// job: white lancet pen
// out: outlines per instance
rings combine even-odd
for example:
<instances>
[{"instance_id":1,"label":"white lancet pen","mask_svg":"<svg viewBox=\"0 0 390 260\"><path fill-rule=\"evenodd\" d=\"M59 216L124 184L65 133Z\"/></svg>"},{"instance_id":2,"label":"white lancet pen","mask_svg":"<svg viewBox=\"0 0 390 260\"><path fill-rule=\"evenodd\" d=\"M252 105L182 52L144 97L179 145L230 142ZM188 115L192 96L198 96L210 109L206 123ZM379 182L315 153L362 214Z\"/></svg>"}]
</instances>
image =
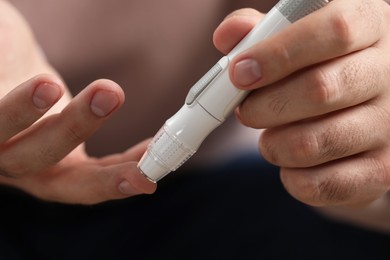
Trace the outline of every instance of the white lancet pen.
<instances>
[{"instance_id":1,"label":"white lancet pen","mask_svg":"<svg viewBox=\"0 0 390 260\"><path fill-rule=\"evenodd\" d=\"M148 179L153 182L157 182L172 171L174 171L189 159L197 150L205 138L226 119L247 95L248 91L240 90L234 86L229 77L229 64L232 59L240 53L266 38L280 31L292 23L324 6L330 1L326 0L280 0L268 13L232 51L217 62L190 90L185 100L185 104L177 113L167 120L165 124L155 136L149 145L147 150L140 161L138 167L141 173Z\"/></svg>"}]
</instances>

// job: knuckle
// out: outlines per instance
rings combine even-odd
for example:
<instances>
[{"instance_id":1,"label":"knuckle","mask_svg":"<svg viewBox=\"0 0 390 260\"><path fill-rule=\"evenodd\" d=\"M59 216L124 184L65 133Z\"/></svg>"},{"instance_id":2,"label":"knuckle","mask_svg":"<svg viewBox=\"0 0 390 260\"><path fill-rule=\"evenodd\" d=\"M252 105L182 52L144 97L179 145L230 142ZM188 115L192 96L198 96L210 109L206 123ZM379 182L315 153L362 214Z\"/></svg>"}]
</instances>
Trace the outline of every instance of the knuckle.
<instances>
[{"instance_id":1,"label":"knuckle","mask_svg":"<svg viewBox=\"0 0 390 260\"><path fill-rule=\"evenodd\" d=\"M390 164L388 161L388 157L387 152L382 151L374 152L363 157L362 164L365 167L361 167L365 174L361 176L361 181L366 187L369 186L375 187L376 189L383 188L387 191L390 184ZM371 193L375 193L372 190Z\"/></svg>"},{"instance_id":2,"label":"knuckle","mask_svg":"<svg viewBox=\"0 0 390 260\"><path fill-rule=\"evenodd\" d=\"M286 190L295 198L300 201L306 204L313 206L321 206L321 203L317 200L319 193L317 180L315 177L300 175L300 179L296 174L291 174L291 170L282 168L280 174L281 181Z\"/></svg>"},{"instance_id":3,"label":"knuckle","mask_svg":"<svg viewBox=\"0 0 390 260\"><path fill-rule=\"evenodd\" d=\"M365 44L373 44L378 38L381 33L386 26L385 16L385 12L383 7L381 1L362 0L351 8L345 8L333 13L329 20L330 24L330 29L333 33L334 41L337 47L343 51L349 51L353 50L362 43L362 36L361 32L365 32L365 34L367 41Z\"/></svg>"},{"instance_id":4,"label":"knuckle","mask_svg":"<svg viewBox=\"0 0 390 260\"><path fill-rule=\"evenodd\" d=\"M32 170L24 164L19 161L19 159L16 163L15 160L5 160L0 163L0 175L4 176L5 177L18 179L28 175L33 172L32 171Z\"/></svg>"},{"instance_id":5,"label":"knuckle","mask_svg":"<svg viewBox=\"0 0 390 260\"><path fill-rule=\"evenodd\" d=\"M237 17L248 16L258 16L260 15L258 11L256 9L250 8L244 8L236 10L235 10L229 14L225 17L225 20Z\"/></svg>"},{"instance_id":6,"label":"knuckle","mask_svg":"<svg viewBox=\"0 0 390 260\"><path fill-rule=\"evenodd\" d=\"M293 70L292 68L296 67L296 62L292 59L288 45L288 44L285 43L281 41L279 42L274 44L273 48L272 46L273 52L273 56L271 57L275 57L279 59L278 66L278 70L288 71L292 71ZM280 68L280 66L283 66L283 69Z\"/></svg>"},{"instance_id":7,"label":"knuckle","mask_svg":"<svg viewBox=\"0 0 390 260\"><path fill-rule=\"evenodd\" d=\"M318 68L309 73L307 79L311 87L306 91L307 99L317 105L321 104L323 105L327 105L334 102L339 97L338 78L336 74L326 69L322 69Z\"/></svg>"},{"instance_id":8,"label":"knuckle","mask_svg":"<svg viewBox=\"0 0 390 260\"><path fill-rule=\"evenodd\" d=\"M281 180L287 191L297 199L306 204L317 207L324 206L337 205L342 204L354 197L358 191L358 186L353 175L343 174L336 172L323 179L314 176L302 174L298 181L295 176L289 176L288 171L281 171Z\"/></svg>"},{"instance_id":9,"label":"knuckle","mask_svg":"<svg viewBox=\"0 0 390 260\"><path fill-rule=\"evenodd\" d=\"M263 158L272 164L276 165L280 165L279 162L279 157L275 146L273 145L272 138L270 138L268 132L271 130L265 130L262 134L260 139L259 142L259 147Z\"/></svg>"},{"instance_id":10,"label":"knuckle","mask_svg":"<svg viewBox=\"0 0 390 260\"><path fill-rule=\"evenodd\" d=\"M311 166L314 157L315 159L319 151L319 147L318 138L316 134L312 131L304 131L295 131L290 133L290 137L288 141L286 141L287 149L288 153L290 157L290 165L296 167L300 167Z\"/></svg>"},{"instance_id":11,"label":"knuckle","mask_svg":"<svg viewBox=\"0 0 390 260\"><path fill-rule=\"evenodd\" d=\"M352 165L346 164L342 167L335 165L337 167L326 167L315 170L295 169L282 168L280 173L281 181L286 189L292 196L306 204L313 206L331 206L340 205L349 206L366 204L371 202L378 198L388 191L388 186L390 182L390 165L387 161L387 157L379 158L382 156L372 155L356 158ZM360 165L355 168L354 165Z\"/></svg>"},{"instance_id":12,"label":"knuckle","mask_svg":"<svg viewBox=\"0 0 390 260\"><path fill-rule=\"evenodd\" d=\"M353 29L351 25L350 18L350 14L347 12L337 12L331 17L330 22L330 26L333 33L334 39L337 47L342 50L349 50L356 40L356 34Z\"/></svg>"},{"instance_id":13,"label":"knuckle","mask_svg":"<svg viewBox=\"0 0 390 260\"><path fill-rule=\"evenodd\" d=\"M375 175L376 179L376 182L381 183L386 185L384 186L389 186L390 184L390 164L387 159L387 156L383 159L374 157L374 158L368 158L366 163L365 161L365 165L369 165L370 169L368 171Z\"/></svg>"},{"instance_id":14,"label":"knuckle","mask_svg":"<svg viewBox=\"0 0 390 260\"><path fill-rule=\"evenodd\" d=\"M353 128L347 125L340 124L338 125L333 125L328 128L322 129L319 131L316 129L301 129L290 133L290 139L286 142L287 150L289 153L292 166L297 167L309 167L353 154L356 146L358 147L363 146L365 141L364 134Z\"/></svg>"},{"instance_id":15,"label":"knuckle","mask_svg":"<svg viewBox=\"0 0 390 260\"><path fill-rule=\"evenodd\" d=\"M309 167L314 165L317 161L319 150L319 142L318 138L313 131L307 131L300 129L287 129L281 133L282 132L276 133L271 129L269 129L264 131L260 139L259 144L260 150L264 159L273 164L283 167Z\"/></svg>"},{"instance_id":16,"label":"knuckle","mask_svg":"<svg viewBox=\"0 0 390 260\"><path fill-rule=\"evenodd\" d=\"M72 124L66 127L65 128L65 136L66 140L70 141L71 144L77 144L83 142L88 136L88 134L82 125L76 122L73 122Z\"/></svg>"}]
</instances>

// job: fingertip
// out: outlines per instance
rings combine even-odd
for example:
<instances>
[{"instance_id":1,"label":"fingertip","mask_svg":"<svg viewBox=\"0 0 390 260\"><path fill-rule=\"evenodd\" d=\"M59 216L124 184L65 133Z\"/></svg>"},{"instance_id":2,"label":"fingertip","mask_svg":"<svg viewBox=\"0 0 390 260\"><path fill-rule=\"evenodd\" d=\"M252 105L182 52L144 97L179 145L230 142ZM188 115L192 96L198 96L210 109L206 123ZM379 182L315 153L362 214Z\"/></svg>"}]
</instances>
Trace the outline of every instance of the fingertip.
<instances>
[{"instance_id":1,"label":"fingertip","mask_svg":"<svg viewBox=\"0 0 390 260\"><path fill-rule=\"evenodd\" d=\"M141 174L137 167L137 163L135 162L131 162L127 164L130 169L130 174L124 176L125 179L121 181L118 187L118 190L123 194L127 195L146 194L152 194L156 191L157 187L157 184L150 181Z\"/></svg>"},{"instance_id":2,"label":"fingertip","mask_svg":"<svg viewBox=\"0 0 390 260\"><path fill-rule=\"evenodd\" d=\"M359 164L363 161L357 161L353 159L331 163L309 168L281 168L280 175L281 181L288 193L296 199L310 206L317 207L337 206L354 207L360 207L368 204L382 196L389 188L378 180L371 180L367 184L367 167L367 162L364 160L365 165L359 168Z\"/></svg>"},{"instance_id":3,"label":"fingertip","mask_svg":"<svg viewBox=\"0 0 390 260\"><path fill-rule=\"evenodd\" d=\"M51 97L55 97L55 102L59 100L64 94L65 90L65 85L61 79L57 76L52 74L44 73L35 76L21 84L20 87L26 87L30 89L32 95L35 95L34 94L40 86L45 86L49 88L48 91L53 91L56 93L50 93L55 95ZM45 93L40 93L43 94Z\"/></svg>"},{"instance_id":4,"label":"fingertip","mask_svg":"<svg viewBox=\"0 0 390 260\"><path fill-rule=\"evenodd\" d=\"M137 168L137 173L134 175L136 175L134 185L145 194L150 194L148 195L155 193L155 192L157 189L157 183L151 181L144 176Z\"/></svg>"},{"instance_id":5,"label":"fingertip","mask_svg":"<svg viewBox=\"0 0 390 260\"><path fill-rule=\"evenodd\" d=\"M40 109L45 110L53 106L62 96L64 92L63 88L61 88L61 86L54 82L42 81L37 84L33 93L32 97L32 101L34 105L37 109Z\"/></svg>"},{"instance_id":6,"label":"fingertip","mask_svg":"<svg viewBox=\"0 0 390 260\"><path fill-rule=\"evenodd\" d=\"M233 61L230 67L230 77L235 86L242 89L248 90L252 90L257 88L258 83L263 77L263 73L259 63L255 58L247 57L242 59L239 57Z\"/></svg>"},{"instance_id":7,"label":"fingertip","mask_svg":"<svg viewBox=\"0 0 390 260\"><path fill-rule=\"evenodd\" d=\"M318 179L314 176L308 176L303 173L305 169L294 169L281 167L280 176L281 182L288 193L297 200L307 205L314 207L319 207L326 206L325 202L318 199Z\"/></svg>"},{"instance_id":8,"label":"fingertip","mask_svg":"<svg viewBox=\"0 0 390 260\"><path fill-rule=\"evenodd\" d=\"M141 184L143 185L138 185L130 182L126 180L124 180L119 184L118 188L119 192L124 195L128 197L144 194L145 195L149 195L153 194L156 190L157 188L156 184L150 185L151 184L147 184L151 187L144 187L147 185ZM146 180L147 182L151 183L150 181ZM141 186L143 187L138 187Z\"/></svg>"},{"instance_id":9,"label":"fingertip","mask_svg":"<svg viewBox=\"0 0 390 260\"><path fill-rule=\"evenodd\" d=\"M64 85L61 79L54 75L46 73L42 73L44 74L39 74L25 81L20 84L14 89L7 94L8 97L13 97L11 103L18 103L22 102L25 104L34 105L29 109L31 112L31 108L35 108L38 113L41 114L45 112L56 103L58 102L65 92ZM13 100L16 98L18 100Z\"/></svg>"},{"instance_id":10,"label":"fingertip","mask_svg":"<svg viewBox=\"0 0 390 260\"><path fill-rule=\"evenodd\" d=\"M92 88L92 95L90 103L90 108L93 114L98 117L103 118L109 115L123 105L125 97L124 96L124 92L120 86L116 83L110 80L100 79L90 84L88 88Z\"/></svg>"},{"instance_id":11,"label":"fingertip","mask_svg":"<svg viewBox=\"0 0 390 260\"><path fill-rule=\"evenodd\" d=\"M107 79L99 79L94 81L87 87L90 87L98 90L102 89L103 90L110 91L116 94L117 95L120 102L121 103L123 103L125 99L125 94L121 86L117 83L111 80Z\"/></svg>"},{"instance_id":12,"label":"fingertip","mask_svg":"<svg viewBox=\"0 0 390 260\"><path fill-rule=\"evenodd\" d=\"M236 44L256 25L263 15L254 9L247 8L245 9L241 9L234 12L227 16L216 29L213 35L213 42L216 48L223 53L226 54L233 49Z\"/></svg>"}]
</instances>

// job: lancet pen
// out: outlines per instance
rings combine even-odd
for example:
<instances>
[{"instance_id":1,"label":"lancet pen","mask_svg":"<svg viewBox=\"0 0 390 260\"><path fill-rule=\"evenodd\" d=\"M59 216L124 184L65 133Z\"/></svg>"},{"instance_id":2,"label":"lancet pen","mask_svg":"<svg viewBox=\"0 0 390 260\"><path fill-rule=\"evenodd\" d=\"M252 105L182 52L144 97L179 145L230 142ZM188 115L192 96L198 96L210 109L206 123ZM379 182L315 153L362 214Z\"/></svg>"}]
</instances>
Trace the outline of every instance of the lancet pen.
<instances>
[{"instance_id":1,"label":"lancet pen","mask_svg":"<svg viewBox=\"0 0 390 260\"><path fill-rule=\"evenodd\" d=\"M190 90L185 100L185 104L176 114L169 118L150 143L147 150L138 164L138 168L143 175L152 182L157 182L172 171L174 171L189 159L197 150L206 137L226 119L247 95L248 91L241 90L235 87L230 80L228 67L231 60L240 53L266 38L280 31L292 23L313 12L325 6L329 1L327 0L280 0L266 15L231 52L219 60Z\"/></svg>"}]
</instances>

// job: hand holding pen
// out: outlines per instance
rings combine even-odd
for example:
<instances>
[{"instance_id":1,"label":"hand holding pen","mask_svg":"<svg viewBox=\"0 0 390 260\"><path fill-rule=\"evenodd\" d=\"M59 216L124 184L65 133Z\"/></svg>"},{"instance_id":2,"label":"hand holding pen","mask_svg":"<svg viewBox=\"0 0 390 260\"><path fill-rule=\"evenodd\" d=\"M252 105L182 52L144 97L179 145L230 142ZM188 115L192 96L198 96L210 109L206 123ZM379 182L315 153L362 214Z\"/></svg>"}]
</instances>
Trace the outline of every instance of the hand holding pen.
<instances>
[{"instance_id":1,"label":"hand holding pen","mask_svg":"<svg viewBox=\"0 0 390 260\"><path fill-rule=\"evenodd\" d=\"M287 1L282 1L257 23L262 15L252 10L241 10L229 16L215 32L214 39L216 47L226 54L191 90L182 109L168 121L156 136L139 165L140 171L153 181L157 181L180 165L192 155L205 136L222 122L231 109L245 98L236 112L242 123L252 128L265 128L259 143L261 154L270 162L281 167L281 179L288 192L302 202L315 206L327 206L328 213L373 227L390 230L390 223L385 216L390 216L388 193L390 185L390 89L390 6L381 0L334 0L327 4L313 1ZM315 12L283 25L284 10L290 15L302 9L296 7L301 3L317 7ZM328 206L364 206L360 211L336 210ZM255 33L264 30L271 31L254 40ZM194 106L207 112L199 116ZM239 90L239 94L229 87L231 83ZM266 23L270 20L277 24L274 28ZM274 18L281 14L280 21ZM228 66L228 75L223 74Z\"/></svg>"},{"instance_id":2,"label":"hand holding pen","mask_svg":"<svg viewBox=\"0 0 390 260\"><path fill-rule=\"evenodd\" d=\"M162 128L156 134L138 165L140 172L152 182L157 182L172 171L176 170L194 154L208 135L228 118L232 112L248 94L248 90L241 90L233 85L229 71L229 67L235 57L260 42L276 34L295 22L325 6L329 0L280 0L268 13L241 41L237 42L234 48L217 62L189 91L184 104L178 112L166 121ZM255 74L258 72L252 70Z\"/></svg>"},{"instance_id":3,"label":"hand holding pen","mask_svg":"<svg viewBox=\"0 0 390 260\"><path fill-rule=\"evenodd\" d=\"M260 152L270 162L281 167L281 179L288 192L302 202L315 206L335 206L326 210L333 215L373 227L390 230L390 208L388 203L390 182L390 6L381 0L334 0L317 12L298 21L277 35L260 43L236 57L230 67L230 77L238 88L252 91L236 112L242 123L253 128L265 128L259 143ZM254 10L240 10L231 15L216 30L214 38L216 45L222 52L227 53L244 34L262 17ZM352 210L342 206L357 206L361 209Z\"/></svg>"}]
</instances>

